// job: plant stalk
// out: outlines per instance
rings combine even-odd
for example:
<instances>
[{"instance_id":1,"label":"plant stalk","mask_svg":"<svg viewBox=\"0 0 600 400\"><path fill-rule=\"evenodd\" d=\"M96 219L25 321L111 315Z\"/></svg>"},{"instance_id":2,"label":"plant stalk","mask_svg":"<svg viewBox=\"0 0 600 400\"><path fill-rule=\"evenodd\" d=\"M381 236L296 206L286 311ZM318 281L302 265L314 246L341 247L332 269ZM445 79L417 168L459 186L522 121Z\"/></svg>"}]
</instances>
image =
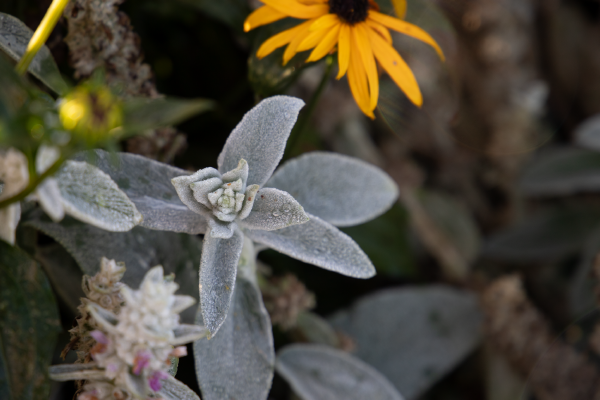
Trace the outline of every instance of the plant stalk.
<instances>
[{"instance_id":1,"label":"plant stalk","mask_svg":"<svg viewBox=\"0 0 600 400\"><path fill-rule=\"evenodd\" d=\"M64 9L70 0L53 0L43 19L37 28L29 42L28 46L25 53L16 66L17 74L24 75L35 56L47 40L50 34L53 30L61 16Z\"/></svg>"}]
</instances>

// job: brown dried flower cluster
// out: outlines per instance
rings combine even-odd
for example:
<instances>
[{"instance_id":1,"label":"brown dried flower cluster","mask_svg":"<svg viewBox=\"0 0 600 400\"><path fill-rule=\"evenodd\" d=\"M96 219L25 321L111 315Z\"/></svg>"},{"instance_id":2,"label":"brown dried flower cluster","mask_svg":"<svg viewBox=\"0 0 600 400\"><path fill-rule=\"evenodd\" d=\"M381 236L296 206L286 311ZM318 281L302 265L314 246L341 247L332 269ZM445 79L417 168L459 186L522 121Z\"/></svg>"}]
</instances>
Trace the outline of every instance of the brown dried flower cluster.
<instances>
[{"instance_id":1,"label":"brown dried flower cluster","mask_svg":"<svg viewBox=\"0 0 600 400\"><path fill-rule=\"evenodd\" d=\"M273 277L268 280L266 284L261 285L261 289L265 306L270 315L273 325L278 325L285 330L289 329L295 325L299 314L304 311L311 309L315 306L315 298L314 294L308 291L301 281L299 281L295 275L289 274L279 277Z\"/></svg>"}]
</instances>

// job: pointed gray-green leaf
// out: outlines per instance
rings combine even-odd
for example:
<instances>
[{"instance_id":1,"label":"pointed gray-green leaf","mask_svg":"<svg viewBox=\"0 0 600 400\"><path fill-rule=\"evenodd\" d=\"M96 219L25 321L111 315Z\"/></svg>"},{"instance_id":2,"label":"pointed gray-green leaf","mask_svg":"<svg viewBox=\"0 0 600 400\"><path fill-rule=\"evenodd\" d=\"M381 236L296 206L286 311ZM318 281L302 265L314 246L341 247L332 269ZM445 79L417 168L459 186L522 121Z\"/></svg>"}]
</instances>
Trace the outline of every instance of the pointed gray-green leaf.
<instances>
[{"instance_id":1,"label":"pointed gray-green leaf","mask_svg":"<svg viewBox=\"0 0 600 400\"><path fill-rule=\"evenodd\" d=\"M158 393L162 399L167 400L201 400L195 392L194 392L187 386L173 377L169 377L161 381L162 386Z\"/></svg>"},{"instance_id":2,"label":"pointed gray-green leaf","mask_svg":"<svg viewBox=\"0 0 600 400\"><path fill-rule=\"evenodd\" d=\"M537 156L525 169L520 181L520 188L525 195L532 196L562 196L585 191L600 192L600 152L572 147L550 149Z\"/></svg>"},{"instance_id":3,"label":"pointed gray-green leaf","mask_svg":"<svg viewBox=\"0 0 600 400\"><path fill-rule=\"evenodd\" d=\"M10 15L4 13L0 13L0 49L16 61L20 60L27 48L29 41L33 35L33 31L18 19ZM32 74L48 87L58 94L63 94L68 90L68 86L63 79L49 49L44 44L29 66L28 71Z\"/></svg>"},{"instance_id":4,"label":"pointed gray-green leaf","mask_svg":"<svg viewBox=\"0 0 600 400\"><path fill-rule=\"evenodd\" d=\"M144 218L140 225L146 228L195 234L206 232L207 226L206 220L203 216L192 211L181 201L171 181L172 178L191 174L187 171L140 156L128 153L120 153L112 154L102 150L95 150L91 152L83 152L78 154L76 159L80 161L87 161L96 166L109 175L136 206Z\"/></svg>"},{"instance_id":5,"label":"pointed gray-green leaf","mask_svg":"<svg viewBox=\"0 0 600 400\"><path fill-rule=\"evenodd\" d=\"M241 159L247 160L249 169L247 185L257 184L261 187L269 179L283 155L288 137L297 119L298 113L305 104L302 100L287 96L273 96L262 101L245 115L242 120L229 136L223 149L218 158L218 169L222 173L235 169Z\"/></svg>"},{"instance_id":6,"label":"pointed gray-green leaf","mask_svg":"<svg viewBox=\"0 0 600 400\"><path fill-rule=\"evenodd\" d=\"M217 187L221 185L220 174L216 169L210 167L199 170L191 175L185 174L171 179L171 182L175 189L180 199L188 208L197 213L205 216L209 211L208 209L198 202L194 195L194 191L191 186L195 182L205 182L209 185L213 185Z\"/></svg>"},{"instance_id":7,"label":"pointed gray-green leaf","mask_svg":"<svg viewBox=\"0 0 600 400\"><path fill-rule=\"evenodd\" d=\"M204 400L240 399L249 400L266 400L273 376L275 358L271 325L268 313L263 304L261 292L255 282L255 255L251 241L246 238L243 251L240 258L236 283L232 301L227 317L216 336L208 340L204 339L194 342L194 354L197 376ZM205 323L200 312L195 323L200 324Z\"/></svg>"},{"instance_id":8,"label":"pointed gray-green leaf","mask_svg":"<svg viewBox=\"0 0 600 400\"><path fill-rule=\"evenodd\" d=\"M105 373L103 369L98 368L95 362L83 364L63 364L50 366L49 371L49 375L52 380L59 381L81 380L92 379L105 379Z\"/></svg>"},{"instance_id":9,"label":"pointed gray-green leaf","mask_svg":"<svg viewBox=\"0 0 600 400\"><path fill-rule=\"evenodd\" d=\"M597 114L587 119L579 125L575 131L575 142L579 145L586 148L597 151L600 151L600 114Z\"/></svg>"},{"instance_id":10,"label":"pointed gray-green leaf","mask_svg":"<svg viewBox=\"0 0 600 400\"><path fill-rule=\"evenodd\" d=\"M123 110L124 117L123 126L124 134L127 135L135 133L140 133L148 130L175 125L195 115L209 110L214 107L214 102L206 99L184 99L167 97L154 99L142 98L138 98L127 101L124 105Z\"/></svg>"},{"instance_id":11,"label":"pointed gray-green leaf","mask_svg":"<svg viewBox=\"0 0 600 400\"><path fill-rule=\"evenodd\" d=\"M303 338L310 343L321 344L336 348L340 345L339 336L331 325L327 320L312 312L301 312L298 316L295 328L297 330L302 334Z\"/></svg>"},{"instance_id":12,"label":"pointed gray-green leaf","mask_svg":"<svg viewBox=\"0 0 600 400\"><path fill-rule=\"evenodd\" d=\"M375 275L375 270L369 259L355 242L348 236L330 224L313 215L307 214L310 219L308 222L273 231L253 230L246 231L247 235L257 242L300 260L341 274L357 278L369 278Z\"/></svg>"},{"instance_id":13,"label":"pointed gray-green leaf","mask_svg":"<svg viewBox=\"0 0 600 400\"><path fill-rule=\"evenodd\" d=\"M482 319L476 296L469 292L439 285L433 285L422 287L408 287L384 290L360 299L351 307L334 315L330 320L334 327L350 337L356 344L354 355L372 366L389 379L402 394L410 399L415 399L453 369L478 345L481 338L480 326Z\"/></svg>"},{"instance_id":14,"label":"pointed gray-green leaf","mask_svg":"<svg viewBox=\"0 0 600 400\"><path fill-rule=\"evenodd\" d=\"M174 346L178 346L196 341L208 336L209 334L208 329L203 326L186 324L179 324L174 330L174 339L170 340L169 343Z\"/></svg>"},{"instance_id":15,"label":"pointed gray-green leaf","mask_svg":"<svg viewBox=\"0 0 600 400\"><path fill-rule=\"evenodd\" d=\"M286 347L277 354L276 371L288 381L297 395L303 400L403 400L403 398L388 380L373 368L348 354L322 345L306 344L297 344Z\"/></svg>"},{"instance_id":16,"label":"pointed gray-green leaf","mask_svg":"<svg viewBox=\"0 0 600 400\"><path fill-rule=\"evenodd\" d=\"M182 312L184 310L196 303L196 299L190 296L184 295L174 295L174 301L171 307L171 312L178 314Z\"/></svg>"},{"instance_id":17,"label":"pointed gray-green leaf","mask_svg":"<svg viewBox=\"0 0 600 400\"><path fill-rule=\"evenodd\" d=\"M99 169L85 162L66 161L57 173L56 178L62 199L62 204L65 212L82 221L92 225L109 231L118 232L128 231L141 222L143 218L133 203L127 196L108 175Z\"/></svg>"},{"instance_id":18,"label":"pointed gray-green leaf","mask_svg":"<svg viewBox=\"0 0 600 400\"><path fill-rule=\"evenodd\" d=\"M4 400L28 400L45 399L49 397L50 383L48 377L48 366L51 361L57 335L60 330L58 310L50 285L39 265L24 252L0 240L0 398Z\"/></svg>"},{"instance_id":19,"label":"pointed gray-green leaf","mask_svg":"<svg viewBox=\"0 0 600 400\"><path fill-rule=\"evenodd\" d=\"M36 191L36 196L41 207L54 221L58 222L64 218L64 208L62 202L62 198L58 184L55 178L47 178L43 183L39 185Z\"/></svg>"},{"instance_id":20,"label":"pointed gray-green leaf","mask_svg":"<svg viewBox=\"0 0 600 400\"><path fill-rule=\"evenodd\" d=\"M209 220L209 233L204 236L209 236L213 238L225 239L229 239L234 233L235 228L236 224L232 222L222 221L213 218Z\"/></svg>"},{"instance_id":21,"label":"pointed gray-green leaf","mask_svg":"<svg viewBox=\"0 0 600 400\"><path fill-rule=\"evenodd\" d=\"M358 159L339 154L322 152L311 152L286 162L265 185L283 190L291 194L304 208L309 213L315 215L336 226L349 226L361 224L382 214L389 209L398 198L398 188L394 181L381 169Z\"/></svg>"},{"instance_id":22,"label":"pointed gray-green leaf","mask_svg":"<svg viewBox=\"0 0 600 400\"><path fill-rule=\"evenodd\" d=\"M272 188L262 188L255 195L256 198L251 211L247 218L240 222L240 225L247 229L271 231L307 222L309 218L304 211L303 207L288 193L284 191Z\"/></svg>"},{"instance_id":23,"label":"pointed gray-green leaf","mask_svg":"<svg viewBox=\"0 0 600 400\"><path fill-rule=\"evenodd\" d=\"M238 263L243 246L244 236L239 229L235 228L232 236L228 239L215 238L210 235L205 235L200 266L200 288L201 307L204 323L213 337L226 318L235 284Z\"/></svg>"},{"instance_id":24,"label":"pointed gray-green leaf","mask_svg":"<svg viewBox=\"0 0 600 400\"><path fill-rule=\"evenodd\" d=\"M534 261L552 261L577 252L581 250L587 237L600 225L600 208L574 204L566 207L553 207L535 212L507 229L498 232L489 238L483 249L483 253L486 257L522 263L526 263Z\"/></svg>"},{"instance_id":25,"label":"pointed gray-green leaf","mask_svg":"<svg viewBox=\"0 0 600 400\"><path fill-rule=\"evenodd\" d=\"M29 220L26 224L40 230L53 238L63 246L73 257L83 272L88 275L93 276L99 271L100 260L103 256L118 261L123 261L126 266L126 272L123 277L122 281L131 287L137 288L148 270L156 265L162 265L166 274L175 273L175 280L180 286L178 294L189 295L198 300L198 262L201 256L202 242L198 237L186 234L151 230L137 227L128 232L120 233L107 232L67 217L60 223L53 223L40 219ZM193 322L197 307L189 307L183 311L181 315L184 322Z\"/></svg>"}]
</instances>

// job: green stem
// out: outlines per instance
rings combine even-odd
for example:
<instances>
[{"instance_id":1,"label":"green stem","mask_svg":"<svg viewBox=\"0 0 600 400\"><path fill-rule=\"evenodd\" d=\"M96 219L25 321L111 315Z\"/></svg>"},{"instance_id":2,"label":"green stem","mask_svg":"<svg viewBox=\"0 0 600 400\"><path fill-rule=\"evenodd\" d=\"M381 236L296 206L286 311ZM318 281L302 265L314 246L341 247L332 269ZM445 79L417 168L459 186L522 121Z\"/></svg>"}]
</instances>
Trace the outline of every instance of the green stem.
<instances>
[{"instance_id":1,"label":"green stem","mask_svg":"<svg viewBox=\"0 0 600 400\"><path fill-rule=\"evenodd\" d=\"M60 157L50 168L40 175L37 175L34 179L30 181L29 185L23 190L19 193L0 202L0 209L1 209L11 204L22 200L30 194L48 177L52 175L57 172L60 167L65 160L65 157Z\"/></svg>"},{"instance_id":2,"label":"green stem","mask_svg":"<svg viewBox=\"0 0 600 400\"><path fill-rule=\"evenodd\" d=\"M16 67L16 71L21 75L25 74L30 64L46 41L60 18L64 9L70 0L53 0L43 19L37 28L29 42L28 46L25 53L20 60Z\"/></svg>"},{"instance_id":3,"label":"green stem","mask_svg":"<svg viewBox=\"0 0 600 400\"><path fill-rule=\"evenodd\" d=\"M304 112L295 125L291 133L286 150L284 155L283 160L289 158L298 140L302 135L313 115L319 100L329 80L334 64L332 56L328 56L326 60L326 68L323 76L316 90L310 100Z\"/></svg>"}]
</instances>

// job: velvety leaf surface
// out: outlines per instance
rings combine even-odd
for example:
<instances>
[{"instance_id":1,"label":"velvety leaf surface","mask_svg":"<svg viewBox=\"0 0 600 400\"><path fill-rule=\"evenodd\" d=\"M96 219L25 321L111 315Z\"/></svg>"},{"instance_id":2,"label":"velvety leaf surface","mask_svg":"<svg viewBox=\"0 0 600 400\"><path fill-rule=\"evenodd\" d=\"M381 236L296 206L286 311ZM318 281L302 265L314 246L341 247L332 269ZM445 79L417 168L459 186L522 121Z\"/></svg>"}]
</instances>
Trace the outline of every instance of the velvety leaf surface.
<instances>
[{"instance_id":1,"label":"velvety leaf surface","mask_svg":"<svg viewBox=\"0 0 600 400\"><path fill-rule=\"evenodd\" d=\"M334 153L318 152L311 152L286 162L273 176L268 182L266 186L277 188L291 194L304 208L309 213L315 215L336 226L349 226L361 224L378 216L388 210L397 199L398 195L398 188L394 181L382 170L372 165L358 159Z\"/></svg>"},{"instance_id":2,"label":"velvety leaf surface","mask_svg":"<svg viewBox=\"0 0 600 400\"><path fill-rule=\"evenodd\" d=\"M307 222L309 219L301 205L288 193L281 190L270 188L262 188L255 195L256 198L249 216L239 223L242 226L249 229L268 230L266 231L277 230L286 227Z\"/></svg>"},{"instance_id":3,"label":"velvety leaf surface","mask_svg":"<svg viewBox=\"0 0 600 400\"><path fill-rule=\"evenodd\" d=\"M574 133L575 137L575 142L579 145L586 148L597 151L600 151L600 114L597 114L587 119L578 126Z\"/></svg>"},{"instance_id":4,"label":"velvety leaf surface","mask_svg":"<svg viewBox=\"0 0 600 400\"><path fill-rule=\"evenodd\" d=\"M181 202L171 182L172 178L183 175L189 175L189 172L141 156L128 153L111 154L102 150L96 150L88 153L79 153L76 159L80 161L86 161L96 166L110 176L135 205L144 218L141 224L145 228L195 234L206 232L206 221L202 216L192 211Z\"/></svg>"},{"instance_id":5,"label":"velvety leaf surface","mask_svg":"<svg viewBox=\"0 0 600 400\"><path fill-rule=\"evenodd\" d=\"M197 267L201 254L202 242L198 237L176 233L155 231L137 227L128 232L118 233L105 231L67 217L60 223L53 223L40 219L27 221L27 224L42 231L64 246L77 262L84 273L90 275L96 274L99 270L101 256L125 262L127 270L123 277L122 281L132 287L137 288L148 270L153 266L160 265L164 267L165 274L174 273L176 282L181 286L177 294L186 294L198 299L198 272ZM182 312L183 322L192 322L195 314L195 307L191 307Z\"/></svg>"},{"instance_id":6,"label":"velvety leaf surface","mask_svg":"<svg viewBox=\"0 0 600 400\"><path fill-rule=\"evenodd\" d=\"M0 13L0 48L17 62L22 57L33 34L33 31L18 19L10 15L4 13ZM35 56L28 69L33 75L56 93L61 94L67 90L67 85L62 78L55 62L49 49L44 45Z\"/></svg>"},{"instance_id":7,"label":"velvety leaf surface","mask_svg":"<svg viewBox=\"0 0 600 400\"><path fill-rule=\"evenodd\" d=\"M232 301L227 317L216 336L209 340L203 339L194 342L194 353L197 376L204 400L219 400L223 399L242 400L266 400L271 384L275 359L270 319L262 301L262 296L255 281L255 258L252 242L246 238L243 252L240 258L236 283ZM203 324L202 313L198 312L196 323Z\"/></svg>"},{"instance_id":8,"label":"velvety leaf surface","mask_svg":"<svg viewBox=\"0 0 600 400\"><path fill-rule=\"evenodd\" d=\"M123 127L125 134L138 133L151 129L175 125L197 114L211 109L214 105L212 101L204 99L187 99L171 98L170 97L154 99L140 98L131 100L125 103L123 111L124 115Z\"/></svg>"},{"instance_id":9,"label":"velvety leaf surface","mask_svg":"<svg viewBox=\"0 0 600 400\"><path fill-rule=\"evenodd\" d=\"M118 232L128 231L142 222L143 217L125 193L121 191L111 177L99 169L85 162L71 161L66 161L55 176L62 199L62 204L66 212L72 216L84 222L109 231Z\"/></svg>"},{"instance_id":10,"label":"velvety leaf surface","mask_svg":"<svg viewBox=\"0 0 600 400\"><path fill-rule=\"evenodd\" d=\"M368 365L346 353L321 345L296 344L286 347L278 353L276 367L277 372L288 381L297 395L303 400L402 400L403 398L384 376Z\"/></svg>"},{"instance_id":11,"label":"velvety leaf surface","mask_svg":"<svg viewBox=\"0 0 600 400\"><path fill-rule=\"evenodd\" d=\"M551 261L578 251L583 247L586 239L600 224L600 210L593 207L572 205L567 207L555 207L539 211L526 218L515 225L497 233L491 237L485 245L483 253L487 257L523 263L542 260Z\"/></svg>"},{"instance_id":12,"label":"velvety leaf surface","mask_svg":"<svg viewBox=\"0 0 600 400\"><path fill-rule=\"evenodd\" d=\"M600 152L572 147L564 147L549 150L537 156L524 171L520 183L520 189L526 196L561 196L586 191L597 192L600 188Z\"/></svg>"},{"instance_id":13,"label":"velvety leaf surface","mask_svg":"<svg viewBox=\"0 0 600 400\"><path fill-rule=\"evenodd\" d=\"M215 238L210 235L205 235L200 266L200 287L201 307L204 323L213 336L217 332L227 316L236 280L237 267L244 241L244 236L237 227L230 238L226 239Z\"/></svg>"},{"instance_id":14,"label":"velvety leaf surface","mask_svg":"<svg viewBox=\"0 0 600 400\"><path fill-rule=\"evenodd\" d=\"M163 399L168 400L200 400L199 396L194 392L187 386L173 377L170 377L162 381L162 388L158 392Z\"/></svg>"},{"instance_id":15,"label":"velvety leaf surface","mask_svg":"<svg viewBox=\"0 0 600 400\"><path fill-rule=\"evenodd\" d=\"M263 186L272 174L283 155L288 137L297 119L298 113L305 104L302 100L287 96L273 96L262 101L245 115L242 120L229 136L223 149L218 158L218 169L222 174L236 168L240 159L244 159L248 162L249 170L247 185L257 184Z\"/></svg>"},{"instance_id":16,"label":"velvety leaf surface","mask_svg":"<svg viewBox=\"0 0 600 400\"><path fill-rule=\"evenodd\" d=\"M336 272L349 276L359 278L369 278L375 274L375 270L369 259L355 242L349 237L330 224L313 215L307 214L310 219L308 222L273 231L247 230L246 234L255 241L302 261Z\"/></svg>"},{"instance_id":17,"label":"velvety leaf surface","mask_svg":"<svg viewBox=\"0 0 600 400\"><path fill-rule=\"evenodd\" d=\"M48 281L38 264L22 251L0 240L0 398L8 400L34 400L48 398L50 386L47 369L54 349L56 336L60 329L58 309Z\"/></svg>"},{"instance_id":18,"label":"velvety leaf surface","mask_svg":"<svg viewBox=\"0 0 600 400\"><path fill-rule=\"evenodd\" d=\"M400 392L408 399L416 398L452 369L478 345L480 338L480 325L482 317L479 311L476 297L471 293L439 285L383 290L372 295L364 297L347 310L335 314L330 320L335 327L354 340L356 344L354 355L374 367L391 381Z\"/></svg>"}]
</instances>

